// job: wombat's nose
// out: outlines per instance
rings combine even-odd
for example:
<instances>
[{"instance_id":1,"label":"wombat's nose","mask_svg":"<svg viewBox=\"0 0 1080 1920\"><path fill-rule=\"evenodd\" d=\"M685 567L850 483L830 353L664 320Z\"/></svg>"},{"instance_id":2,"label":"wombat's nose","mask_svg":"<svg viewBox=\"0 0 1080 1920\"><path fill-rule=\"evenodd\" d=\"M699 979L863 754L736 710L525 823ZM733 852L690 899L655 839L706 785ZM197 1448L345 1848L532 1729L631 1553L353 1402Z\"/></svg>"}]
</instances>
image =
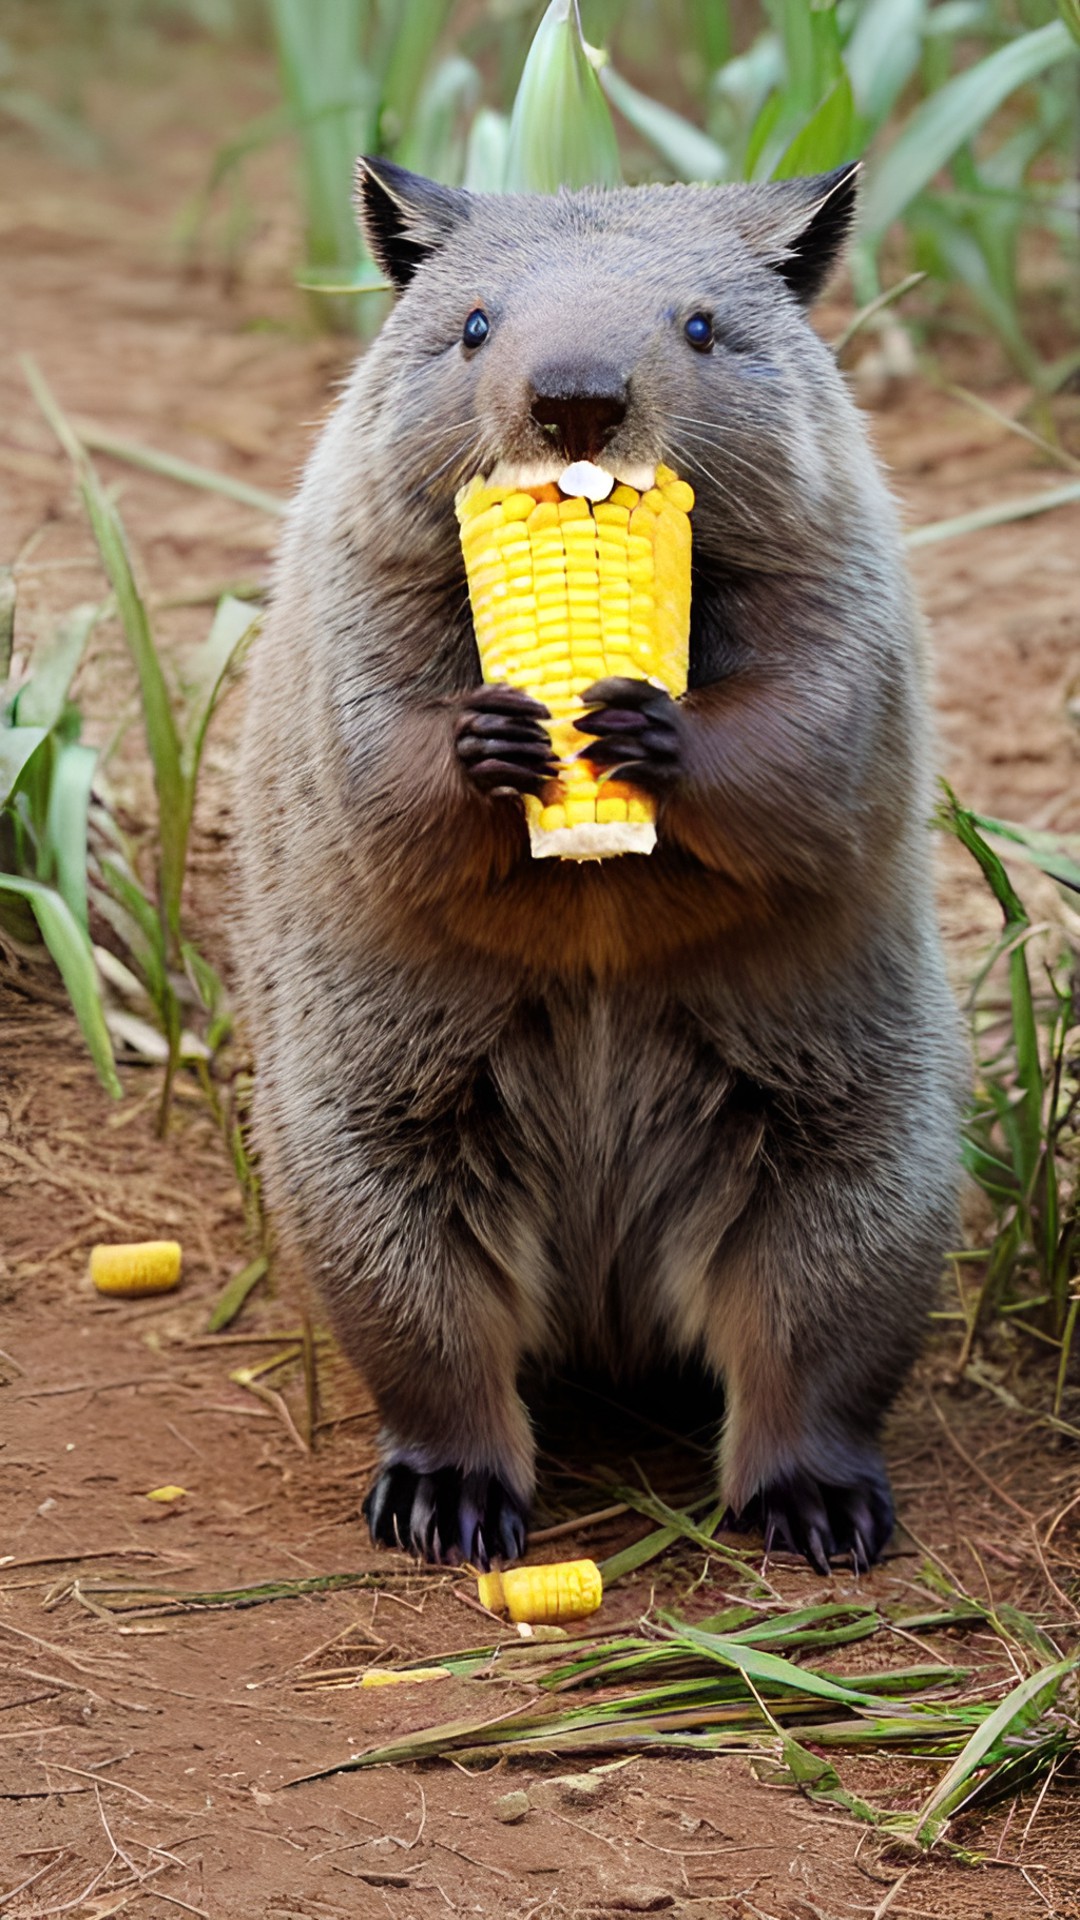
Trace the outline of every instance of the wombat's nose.
<instances>
[{"instance_id":1,"label":"wombat's nose","mask_svg":"<svg viewBox=\"0 0 1080 1920\"><path fill-rule=\"evenodd\" d=\"M544 369L535 376L530 411L532 418L571 462L594 457L601 452L625 418L628 402L628 385L618 372L603 370L591 375L564 369Z\"/></svg>"}]
</instances>

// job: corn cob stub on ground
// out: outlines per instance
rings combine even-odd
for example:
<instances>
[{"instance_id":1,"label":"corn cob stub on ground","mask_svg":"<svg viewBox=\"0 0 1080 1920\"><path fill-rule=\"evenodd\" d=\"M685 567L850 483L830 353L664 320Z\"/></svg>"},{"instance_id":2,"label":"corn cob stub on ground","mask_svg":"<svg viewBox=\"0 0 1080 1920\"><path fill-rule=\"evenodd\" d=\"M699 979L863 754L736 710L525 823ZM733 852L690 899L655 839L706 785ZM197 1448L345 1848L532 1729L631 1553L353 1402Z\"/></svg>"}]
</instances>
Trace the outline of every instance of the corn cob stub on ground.
<instances>
[{"instance_id":1,"label":"corn cob stub on ground","mask_svg":"<svg viewBox=\"0 0 1080 1920\"><path fill-rule=\"evenodd\" d=\"M90 1277L98 1292L125 1297L136 1297L170 1291L179 1284L182 1264L182 1248L176 1241L150 1241L138 1243L99 1244L92 1247L89 1266Z\"/></svg>"},{"instance_id":2,"label":"corn cob stub on ground","mask_svg":"<svg viewBox=\"0 0 1080 1920\"><path fill-rule=\"evenodd\" d=\"M598 1609L603 1599L602 1576L594 1560L582 1560L519 1567L479 1575L477 1584L480 1603L491 1611L504 1612L516 1623L556 1624L585 1617Z\"/></svg>"},{"instance_id":3,"label":"corn cob stub on ground","mask_svg":"<svg viewBox=\"0 0 1080 1920\"><path fill-rule=\"evenodd\" d=\"M560 483L526 488L487 487L478 476L458 495L457 506L475 629L485 681L524 688L547 707L560 774L541 799L525 796L533 855L583 859L627 852L650 852L655 844L654 802L630 784L610 777L598 782L589 763L576 758L586 741L574 723L583 713L581 694L595 681L610 676L647 679L676 697L687 688L693 490L669 468L658 466L654 485L642 493L581 462L563 475ZM604 499L561 491L595 475L611 488Z\"/></svg>"}]
</instances>

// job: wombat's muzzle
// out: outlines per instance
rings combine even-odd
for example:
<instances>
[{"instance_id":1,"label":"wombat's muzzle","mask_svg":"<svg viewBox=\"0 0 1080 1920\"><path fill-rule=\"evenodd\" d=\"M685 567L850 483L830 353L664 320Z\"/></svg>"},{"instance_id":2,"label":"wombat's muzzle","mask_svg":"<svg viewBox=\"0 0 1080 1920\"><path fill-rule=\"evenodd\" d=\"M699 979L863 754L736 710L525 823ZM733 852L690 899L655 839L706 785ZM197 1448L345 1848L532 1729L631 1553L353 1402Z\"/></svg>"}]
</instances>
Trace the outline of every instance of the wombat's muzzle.
<instances>
[{"instance_id":1,"label":"wombat's muzzle","mask_svg":"<svg viewBox=\"0 0 1080 1920\"><path fill-rule=\"evenodd\" d=\"M571 462L598 457L626 417L629 398L629 384L617 368L561 363L538 369L533 378L530 415L546 436Z\"/></svg>"}]
</instances>

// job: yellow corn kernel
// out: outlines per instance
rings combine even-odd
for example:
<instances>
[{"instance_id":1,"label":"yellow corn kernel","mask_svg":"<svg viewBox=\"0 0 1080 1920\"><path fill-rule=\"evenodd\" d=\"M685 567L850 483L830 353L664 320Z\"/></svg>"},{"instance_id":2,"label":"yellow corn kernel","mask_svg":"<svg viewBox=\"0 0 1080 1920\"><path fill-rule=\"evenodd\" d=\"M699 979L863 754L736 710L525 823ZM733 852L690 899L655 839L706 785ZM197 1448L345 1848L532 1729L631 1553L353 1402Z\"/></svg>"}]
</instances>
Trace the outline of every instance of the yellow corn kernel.
<instances>
[{"instance_id":1,"label":"yellow corn kernel","mask_svg":"<svg viewBox=\"0 0 1080 1920\"><path fill-rule=\"evenodd\" d=\"M549 708L551 739L560 770L540 799L525 799L533 854L582 859L629 851L648 852L655 843L654 805L628 782L605 778L601 788L581 753L588 737L574 723L582 717L581 695L592 682L609 676L647 678L676 697L685 691L688 660L692 489L662 465L645 495L625 484L616 485L607 500L594 504L584 497L560 498L555 487L493 489L477 478L458 495L457 506L477 640L485 678L524 687Z\"/></svg>"},{"instance_id":2,"label":"yellow corn kernel","mask_svg":"<svg viewBox=\"0 0 1080 1920\"><path fill-rule=\"evenodd\" d=\"M366 1670L361 1677L360 1684L364 1689L404 1684L418 1684L451 1677L451 1670L445 1667L403 1669L375 1668Z\"/></svg>"},{"instance_id":3,"label":"yellow corn kernel","mask_svg":"<svg viewBox=\"0 0 1080 1920\"><path fill-rule=\"evenodd\" d=\"M174 1241L150 1241L142 1243L95 1245L91 1251L89 1271L94 1286L103 1293L119 1296L140 1296L169 1291L176 1287L180 1279L182 1256L181 1245Z\"/></svg>"},{"instance_id":4,"label":"yellow corn kernel","mask_svg":"<svg viewBox=\"0 0 1080 1920\"><path fill-rule=\"evenodd\" d=\"M603 1598L602 1579L595 1561L583 1560L530 1567L519 1567L478 1576L478 1595L482 1605L495 1612L505 1612L512 1621L532 1624L561 1622L582 1618L598 1609Z\"/></svg>"},{"instance_id":5,"label":"yellow corn kernel","mask_svg":"<svg viewBox=\"0 0 1080 1920\"><path fill-rule=\"evenodd\" d=\"M187 1490L178 1485L172 1483L147 1491L145 1497L158 1503L170 1504L186 1496Z\"/></svg>"}]
</instances>

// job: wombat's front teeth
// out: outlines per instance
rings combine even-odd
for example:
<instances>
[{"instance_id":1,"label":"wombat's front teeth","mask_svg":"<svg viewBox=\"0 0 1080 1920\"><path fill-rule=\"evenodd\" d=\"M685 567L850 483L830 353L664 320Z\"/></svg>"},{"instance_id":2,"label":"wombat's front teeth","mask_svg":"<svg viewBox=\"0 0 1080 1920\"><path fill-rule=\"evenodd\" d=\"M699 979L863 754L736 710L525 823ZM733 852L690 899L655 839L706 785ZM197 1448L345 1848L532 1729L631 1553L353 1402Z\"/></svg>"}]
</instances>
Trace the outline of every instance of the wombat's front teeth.
<instances>
[{"instance_id":1,"label":"wombat's front teeth","mask_svg":"<svg viewBox=\"0 0 1080 1920\"><path fill-rule=\"evenodd\" d=\"M547 485L555 485L566 496L585 497L595 501L606 499L616 484L623 484L643 494L656 485L656 464L644 462L619 463L617 472L584 460L569 466L550 460L518 462L499 460L487 475L479 476L485 489L501 491L531 491ZM586 476L587 484L580 484L576 476Z\"/></svg>"},{"instance_id":2,"label":"wombat's front teeth","mask_svg":"<svg viewBox=\"0 0 1080 1920\"><path fill-rule=\"evenodd\" d=\"M585 497L594 504L607 499L616 483L614 474L584 459L566 467L559 477L557 484L562 494L568 497Z\"/></svg>"}]
</instances>

